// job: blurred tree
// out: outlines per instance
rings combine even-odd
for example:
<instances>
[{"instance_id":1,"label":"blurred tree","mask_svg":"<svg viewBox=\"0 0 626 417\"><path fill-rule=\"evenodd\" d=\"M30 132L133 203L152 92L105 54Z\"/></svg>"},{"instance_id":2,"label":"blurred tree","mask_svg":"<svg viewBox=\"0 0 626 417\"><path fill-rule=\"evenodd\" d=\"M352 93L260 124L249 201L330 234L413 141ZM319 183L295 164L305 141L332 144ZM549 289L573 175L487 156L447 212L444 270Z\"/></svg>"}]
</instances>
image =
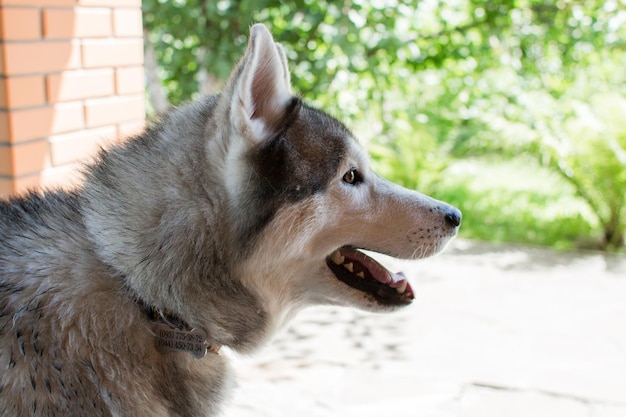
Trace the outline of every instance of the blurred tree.
<instances>
[{"instance_id":1,"label":"blurred tree","mask_svg":"<svg viewBox=\"0 0 626 417\"><path fill-rule=\"evenodd\" d=\"M153 45L159 75L170 103L175 105L199 94L216 92L244 48L250 23L265 22L286 49L292 65L294 89L339 117L356 121L352 127L364 136L381 172L404 185L433 193L449 160L492 153L511 159L522 153L531 155L573 185L574 192L589 206L597 218L603 247L622 247L626 220L624 193L625 159L623 98L626 94L626 5L624 0L560 0L553 2L534 0L501 0L490 2L474 0L350 0L343 2L307 0L288 0L277 2L262 0L143 0L147 51Z\"/></svg>"}]
</instances>

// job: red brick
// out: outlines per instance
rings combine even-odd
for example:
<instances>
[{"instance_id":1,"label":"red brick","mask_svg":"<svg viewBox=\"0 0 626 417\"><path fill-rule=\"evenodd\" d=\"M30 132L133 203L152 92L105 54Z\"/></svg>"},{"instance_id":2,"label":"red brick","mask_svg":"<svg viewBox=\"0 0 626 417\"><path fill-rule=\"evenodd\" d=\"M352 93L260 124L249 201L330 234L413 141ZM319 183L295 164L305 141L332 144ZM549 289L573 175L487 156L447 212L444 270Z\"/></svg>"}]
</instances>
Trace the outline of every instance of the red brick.
<instances>
[{"instance_id":1,"label":"red brick","mask_svg":"<svg viewBox=\"0 0 626 417\"><path fill-rule=\"evenodd\" d=\"M112 32L111 23L111 13L110 9L98 8L77 8L73 9L48 9L44 10L43 18L44 38L77 38L106 37L110 36Z\"/></svg>"},{"instance_id":2,"label":"red brick","mask_svg":"<svg viewBox=\"0 0 626 417\"><path fill-rule=\"evenodd\" d=\"M4 40L30 40L39 39L41 35L40 15L38 9L30 8L0 8L0 38Z\"/></svg>"},{"instance_id":3,"label":"red brick","mask_svg":"<svg viewBox=\"0 0 626 417\"><path fill-rule=\"evenodd\" d=\"M141 0L78 0L80 5L87 6L93 6L114 7L134 7L141 8Z\"/></svg>"},{"instance_id":4,"label":"red brick","mask_svg":"<svg viewBox=\"0 0 626 417\"><path fill-rule=\"evenodd\" d=\"M8 114L11 136L10 141L14 143L27 140L50 136L50 134L67 132L83 128L84 124L83 107L81 103L66 103L46 107L13 111Z\"/></svg>"},{"instance_id":5,"label":"red brick","mask_svg":"<svg viewBox=\"0 0 626 417\"><path fill-rule=\"evenodd\" d=\"M26 193L27 191L36 190L40 189L41 177L41 173L38 173L30 175L12 179L13 186L13 190L14 194L18 195Z\"/></svg>"},{"instance_id":6,"label":"red brick","mask_svg":"<svg viewBox=\"0 0 626 417\"><path fill-rule=\"evenodd\" d=\"M12 146L6 145L0 145L0 176L12 176L13 170Z\"/></svg>"},{"instance_id":7,"label":"red brick","mask_svg":"<svg viewBox=\"0 0 626 417\"><path fill-rule=\"evenodd\" d=\"M69 41L55 41L53 42L29 42L9 43L3 44L4 52L4 70L7 75L40 73L45 72L51 72L80 67L80 49L78 43Z\"/></svg>"},{"instance_id":8,"label":"red brick","mask_svg":"<svg viewBox=\"0 0 626 417\"><path fill-rule=\"evenodd\" d=\"M48 102L52 103L66 101L96 97L107 96L114 94L114 74L112 69L96 69L94 70L86 70L68 71L58 74L50 75L46 76L47 96Z\"/></svg>"},{"instance_id":9,"label":"red brick","mask_svg":"<svg viewBox=\"0 0 626 417\"><path fill-rule=\"evenodd\" d=\"M44 188L60 188L69 189L74 188L81 183L83 178L80 171L81 164L74 164L59 167L49 168L34 174L13 178L12 182L14 194L21 194L29 190L36 190Z\"/></svg>"},{"instance_id":10,"label":"red brick","mask_svg":"<svg viewBox=\"0 0 626 417\"><path fill-rule=\"evenodd\" d=\"M39 175L39 185L44 188L51 188L72 189L82 183L84 178L81 171L82 163L76 163L74 164L66 165L45 170Z\"/></svg>"},{"instance_id":11,"label":"red brick","mask_svg":"<svg viewBox=\"0 0 626 417\"><path fill-rule=\"evenodd\" d=\"M8 144L10 141L9 120L6 112L0 111L0 144L4 143Z\"/></svg>"},{"instance_id":12,"label":"red brick","mask_svg":"<svg viewBox=\"0 0 626 417\"><path fill-rule=\"evenodd\" d=\"M138 66L134 67L129 67L117 68L115 72L115 79L116 93L120 95L135 93L142 93L144 90L144 70L142 66Z\"/></svg>"},{"instance_id":13,"label":"red brick","mask_svg":"<svg viewBox=\"0 0 626 417\"><path fill-rule=\"evenodd\" d=\"M85 115L87 127L94 127L119 123L132 120L143 119L145 116L144 103L144 99L143 95L130 95L128 96L118 96L107 98L88 100L85 103Z\"/></svg>"},{"instance_id":14,"label":"red brick","mask_svg":"<svg viewBox=\"0 0 626 417\"><path fill-rule=\"evenodd\" d=\"M4 98L3 103L3 107L14 109L24 107L40 106L45 103L44 84L43 76L13 76L0 81L0 88L3 92Z\"/></svg>"},{"instance_id":15,"label":"red brick","mask_svg":"<svg viewBox=\"0 0 626 417\"><path fill-rule=\"evenodd\" d=\"M115 36L122 37L143 37L142 16L141 9L125 9L119 8L113 10L113 23Z\"/></svg>"},{"instance_id":16,"label":"red brick","mask_svg":"<svg viewBox=\"0 0 626 417\"><path fill-rule=\"evenodd\" d=\"M87 40L83 42L82 47L83 67L88 68L117 66L138 65L143 64L143 43L141 39L108 39L106 40Z\"/></svg>"},{"instance_id":17,"label":"red brick","mask_svg":"<svg viewBox=\"0 0 626 417\"><path fill-rule=\"evenodd\" d=\"M116 134L116 130L115 126L105 126L107 127L98 128L65 134L53 136L49 138L50 144L52 165L57 166L79 161L80 160L84 161L96 155L101 146L104 146L114 140Z\"/></svg>"},{"instance_id":18,"label":"red brick","mask_svg":"<svg viewBox=\"0 0 626 417\"><path fill-rule=\"evenodd\" d=\"M6 172L5 169L0 168L0 174L18 176L35 173L40 171L49 165L49 147L47 141L43 140L39 140L15 145L9 147L9 151L11 160L9 166L10 172Z\"/></svg>"},{"instance_id":19,"label":"red brick","mask_svg":"<svg viewBox=\"0 0 626 417\"><path fill-rule=\"evenodd\" d=\"M14 182L12 178L6 178L0 177L0 197L8 197L14 195L15 195Z\"/></svg>"},{"instance_id":20,"label":"red brick","mask_svg":"<svg viewBox=\"0 0 626 417\"><path fill-rule=\"evenodd\" d=\"M34 7L49 6L69 6L77 4L78 0L0 0L0 5L13 5L25 7L36 6Z\"/></svg>"},{"instance_id":21,"label":"red brick","mask_svg":"<svg viewBox=\"0 0 626 417\"><path fill-rule=\"evenodd\" d=\"M120 143L125 141L141 133L145 128L146 124L145 120L136 120L130 122L122 123L118 124L117 135L117 142Z\"/></svg>"}]
</instances>

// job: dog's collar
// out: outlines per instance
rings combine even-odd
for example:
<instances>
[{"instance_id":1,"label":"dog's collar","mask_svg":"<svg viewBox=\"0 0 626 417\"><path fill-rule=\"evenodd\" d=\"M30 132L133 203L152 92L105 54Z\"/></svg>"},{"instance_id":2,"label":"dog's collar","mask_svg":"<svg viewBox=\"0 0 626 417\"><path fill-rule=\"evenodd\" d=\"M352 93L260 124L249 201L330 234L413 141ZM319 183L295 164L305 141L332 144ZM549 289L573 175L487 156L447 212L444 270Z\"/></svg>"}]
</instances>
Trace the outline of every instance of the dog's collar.
<instances>
[{"instance_id":1,"label":"dog's collar","mask_svg":"<svg viewBox=\"0 0 626 417\"><path fill-rule=\"evenodd\" d=\"M141 300L137 300L138 304L140 305L147 316L154 325L155 343L157 349L163 353L174 352L186 352L199 359L203 358L208 352L218 354L221 347L219 344L211 344L208 340L207 332L201 329L192 328L189 324L172 313L166 310L156 308L147 304Z\"/></svg>"}]
</instances>

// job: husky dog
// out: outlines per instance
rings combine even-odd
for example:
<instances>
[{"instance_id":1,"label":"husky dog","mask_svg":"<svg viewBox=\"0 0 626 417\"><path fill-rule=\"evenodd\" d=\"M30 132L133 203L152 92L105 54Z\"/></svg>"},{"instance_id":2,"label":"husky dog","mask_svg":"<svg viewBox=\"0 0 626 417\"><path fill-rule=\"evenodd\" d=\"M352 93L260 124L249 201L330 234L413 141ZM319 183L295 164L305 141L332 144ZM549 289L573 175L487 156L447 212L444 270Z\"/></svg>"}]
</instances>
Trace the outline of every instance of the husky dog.
<instances>
[{"instance_id":1,"label":"husky dog","mask_svg":"<svg viewBox=\"0 0 626 417\"><path fill-rule=\"evenodd\" d=\"M254 25L246 52L221 93L174 111L157 124L124 144L101 152L96 162L87 167L84 184L76 190L35 193L0 203L0 416L214 416L233 383L221 346L249 354L267 341L298 309L315 304L351 306L372 311L391 311L410 304L415 294L404 275L391 273L359 249L383 253L399 258L423 258L441 251L457 233L462 214L451 206L385 181L371 170L366 154L343 124L292 95L285 53L263 25Z\"/></svg>"}]
</instances>

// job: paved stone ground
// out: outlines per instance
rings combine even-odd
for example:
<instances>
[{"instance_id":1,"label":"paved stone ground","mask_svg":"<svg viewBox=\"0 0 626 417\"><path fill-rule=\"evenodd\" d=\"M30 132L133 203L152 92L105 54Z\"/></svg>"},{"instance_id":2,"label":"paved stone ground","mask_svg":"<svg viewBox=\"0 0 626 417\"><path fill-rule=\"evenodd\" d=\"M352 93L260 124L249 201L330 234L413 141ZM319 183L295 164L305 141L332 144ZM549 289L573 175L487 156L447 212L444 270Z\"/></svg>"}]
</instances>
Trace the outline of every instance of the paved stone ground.
<instances>
[{"instance_id":1,"label":"paved stone ground","mask_svg":"<svg viewBox=\"0 0 626 417\"><path fill-rule=\"evenodd\" d=\"M330 417L618 417L626 417L626 258L592 253L557 253L544 249L490 245L458 240L446 253L435 258L412 263L386 262L410 276L418 298L413 306L392 315L374 315L348 309L320 308L306 310L262 352L253 358L234 357L240 385L225 413L225 417Z\"/></svg>"}]
</instances>

